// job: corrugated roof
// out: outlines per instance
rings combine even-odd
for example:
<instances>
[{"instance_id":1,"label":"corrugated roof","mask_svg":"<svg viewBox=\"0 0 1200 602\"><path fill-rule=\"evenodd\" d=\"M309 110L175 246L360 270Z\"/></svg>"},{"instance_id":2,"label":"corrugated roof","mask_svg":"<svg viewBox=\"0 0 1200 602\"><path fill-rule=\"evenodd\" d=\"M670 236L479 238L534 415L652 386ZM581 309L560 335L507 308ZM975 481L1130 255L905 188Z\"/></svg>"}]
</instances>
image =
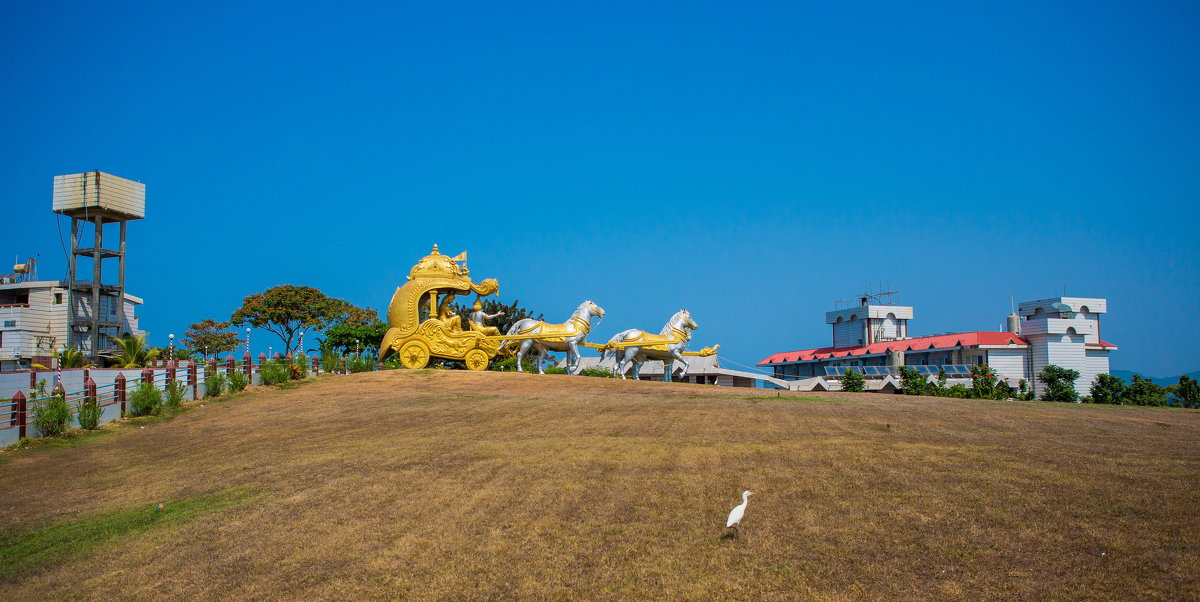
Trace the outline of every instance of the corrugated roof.
<instances>
[{"instance_id":1,"label":"corrugated roof","mask_svg":"<svg viewBox=\"0 0 1200 602\"><path fill-rule=\"evenodd\" d=\"M821 359L851 357L881 354L891 351L916 351L985 345L1029 344L1018 335L1008 332L977 331L953 334L913 338L904 340L875 343L870 345L847 347L828 347L776 353L758 362L758 366Z\"/></svg>"}]
</instances>

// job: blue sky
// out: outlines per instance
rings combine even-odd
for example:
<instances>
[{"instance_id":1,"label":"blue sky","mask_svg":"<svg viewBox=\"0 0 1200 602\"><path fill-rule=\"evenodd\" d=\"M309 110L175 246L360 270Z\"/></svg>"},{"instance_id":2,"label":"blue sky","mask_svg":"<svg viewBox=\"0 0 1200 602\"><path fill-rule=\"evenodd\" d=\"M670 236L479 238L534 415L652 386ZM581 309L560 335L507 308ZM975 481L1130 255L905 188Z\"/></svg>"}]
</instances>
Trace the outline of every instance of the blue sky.
<instances>
[{"instance_id":1,"label":"blue sky","mask_svg":"<svg viewBox=\"0 0 1200 602\"><path fill-rule=\"evenodd\" d=\"M58 278L66 269L50 199L52 175L98 169L147 183L147 219L130 225L128 290L146 299L140 320L157 344L204 317L227 318L245 295L282 283L305 284L382 311L412 264L436 242L449 254L468 249L473 276L499 278L502 294L560 321L585 298L609 311L595 338L633 327L657 330L674 311L686 306L699 323L698 344L722 344L722 357L749 365L772 352L825 345L830 337L822 312L878 283L890 283L916 311L911 334L999 329L1010 302L1062 295L1108 297L1103 337L1119 345L1112 366L1166 376L1197 369L1200 181L1200 8L1194 3L854 3L385 3L381 4L65 3L7 4L1 20L0 191L9 256L41 253L41 277Z\"/></svg>"}]
</instances>

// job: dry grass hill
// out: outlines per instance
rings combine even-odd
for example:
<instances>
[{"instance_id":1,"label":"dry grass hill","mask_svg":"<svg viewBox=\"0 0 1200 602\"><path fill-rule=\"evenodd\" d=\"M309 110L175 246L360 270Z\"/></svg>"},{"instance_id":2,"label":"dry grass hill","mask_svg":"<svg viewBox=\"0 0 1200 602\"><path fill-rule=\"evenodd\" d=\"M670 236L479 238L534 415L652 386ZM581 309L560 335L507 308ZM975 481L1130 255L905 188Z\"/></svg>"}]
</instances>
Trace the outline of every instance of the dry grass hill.
<instances>
[{"instance_id":1,"label":"dry grass hill","mask_svg":"<svg viewBox=\"0 0 1200 602\"><path fill-rule=\"evenodd\" d=\"M437 371L390 371L320 379L291 390L256 390L158 422L129 426L69 447L5 451L0 458L0 598L414 598L496 599L733 598L1198 598L1200 592L1200 411L939 399L865 394L814 395L573 377ZM739 540L724 538L724 518L746 488L754 491Z\"/></svg>"}]
</instances>

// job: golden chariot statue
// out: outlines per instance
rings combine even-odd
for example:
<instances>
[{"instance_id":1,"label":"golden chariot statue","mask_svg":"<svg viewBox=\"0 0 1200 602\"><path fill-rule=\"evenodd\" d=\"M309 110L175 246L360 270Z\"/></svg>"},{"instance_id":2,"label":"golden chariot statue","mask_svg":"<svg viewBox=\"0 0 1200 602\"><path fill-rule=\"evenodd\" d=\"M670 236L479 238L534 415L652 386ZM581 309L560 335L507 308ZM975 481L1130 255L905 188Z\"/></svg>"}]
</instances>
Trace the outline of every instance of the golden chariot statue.
<instances>
[{"instance_id":1,"label":"golden chariot statue","mask_svg":"<svg viewBox=\"0 0 1200 602\"><path fill-rule=\"evenodd\" d=\"M472 282L467 268L459 263L466 260L466 253L453 258L441 254L435 244L431 253L419 261L410 271L407 282L396 290L390 302L387 318L389 328L380 346L379 362L395 352L405 367L415 369L426 367L432 357L463 361L470 370L484 370L500 349L502 337L490 336L475 329L463 330L460 317L452 311L452 305L457 295L477 294L481 297L497 294L499 287L498 280L488 278L479 283Z\"/></svg>"}]
</instances>

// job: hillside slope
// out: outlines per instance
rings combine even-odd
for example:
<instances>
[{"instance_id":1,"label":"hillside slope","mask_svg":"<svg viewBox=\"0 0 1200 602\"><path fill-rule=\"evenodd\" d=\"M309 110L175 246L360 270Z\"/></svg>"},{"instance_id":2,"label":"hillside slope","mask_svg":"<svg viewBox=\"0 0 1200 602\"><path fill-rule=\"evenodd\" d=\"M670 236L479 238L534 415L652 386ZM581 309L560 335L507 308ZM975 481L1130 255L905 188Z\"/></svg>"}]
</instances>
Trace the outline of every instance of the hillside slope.
<instances>
[{"instance_id":1,"label":"hillside slope","mask_svg":"<svg viewBox=\"0 0 1200 602\"><path fill-rule=\"evenodd\" d=\"M0 468L0 524L10 533L145 510L154 503L189 509L187 517L146 523L88 552L47 562L0 580L0 597L169 598L747 598L846 597L1197 598L1200 569L1200 411L958 400L864 394L818 396L692 385L498 373L388 371L322 379L294 390L261 390L140 429L130 429L72 448L15 452ZM746 488L754 491L739 540L722 538L725 517Z\"/></svg>"}]
</instances>

